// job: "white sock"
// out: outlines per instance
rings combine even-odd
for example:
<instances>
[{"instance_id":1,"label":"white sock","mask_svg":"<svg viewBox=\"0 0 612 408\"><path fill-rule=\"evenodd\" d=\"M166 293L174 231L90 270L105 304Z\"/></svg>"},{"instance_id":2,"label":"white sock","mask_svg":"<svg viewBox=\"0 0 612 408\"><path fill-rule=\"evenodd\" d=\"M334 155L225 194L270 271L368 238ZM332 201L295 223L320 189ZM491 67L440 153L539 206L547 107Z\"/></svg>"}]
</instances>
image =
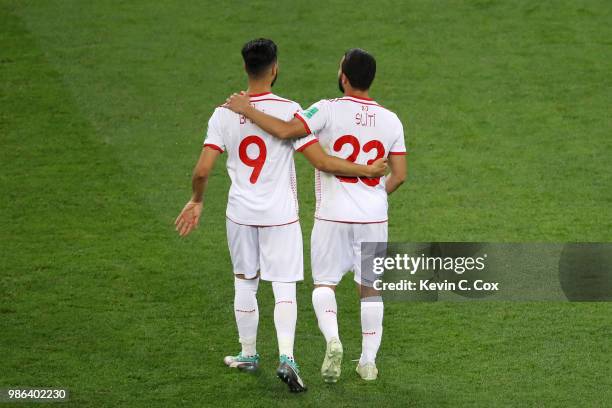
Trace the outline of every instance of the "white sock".
<instances>
[{"instance_id":1,"label":"white sock","mask_svg":"<svg viewBox=\"0 0 612 408\"><path fill-rule=\"evenodd\" d=\"M362 337L362 353L358 364L363 365L367 363L374 363L381 341L383 329L383 322L384 307L381 296L371 297L361 299L361 315Z\"/></svg>"},{"instance_id":2,"label":"white sock","mask_svg":"<svg viewBox=\"0 0 612 408\"><path fill-rule=\"evenodd\" d=\"M328 342L333 338L339 338L337 319L337 304L334 290L328 287L316 287L312 294L312 302L318 320L318 324L321 331L325 338L326 342Z\"/></svg>"},{"instance_id":3,"label":"white sock","mask_svg":"<svg viewBox=\"0 0 612 408\"><path fill-rule=\"evenodd\" d=\"M242 354L245 356L252 356L256 354L256 342L259 314L257 300L256 296L259 282L259 278L253 279L243 279L235 278L235 290L234 305L235 315L239 336L239 340L242 346Z\"/></svg>"},{"instance_id":4,"label":"white sock","mask_svg":"<svg viewBox=\"0 0 612 408\"><path fill-rule=\"evenodd\" d=\"M272 282L272 286L275 299L274 320L277 334L279 355L285 355L293 359L293 352L297 315L296 288L296 282L291 282L287 283L283 282Z\"/></svg>"}]
</instances>

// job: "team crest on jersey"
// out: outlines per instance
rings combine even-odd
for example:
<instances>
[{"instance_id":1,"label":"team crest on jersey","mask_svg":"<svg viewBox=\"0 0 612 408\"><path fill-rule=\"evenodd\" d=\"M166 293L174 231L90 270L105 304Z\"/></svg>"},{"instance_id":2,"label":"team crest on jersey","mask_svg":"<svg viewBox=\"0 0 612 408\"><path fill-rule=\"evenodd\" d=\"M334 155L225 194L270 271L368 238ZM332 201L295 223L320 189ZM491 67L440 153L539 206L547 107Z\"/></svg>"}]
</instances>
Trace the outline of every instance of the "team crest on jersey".
<instances>
[{"instance_id":1,"label":"team crest on jersey","mask_svg":"<svg viewBox=\"0 0 612 408\"><path fill-rule=\"evenodd\" d=\"M315 114L318 112L318 108L316 107L312 107L310 108L304 112L304 116L305 116L310 119Z\"/></svg>"}]
</instances>

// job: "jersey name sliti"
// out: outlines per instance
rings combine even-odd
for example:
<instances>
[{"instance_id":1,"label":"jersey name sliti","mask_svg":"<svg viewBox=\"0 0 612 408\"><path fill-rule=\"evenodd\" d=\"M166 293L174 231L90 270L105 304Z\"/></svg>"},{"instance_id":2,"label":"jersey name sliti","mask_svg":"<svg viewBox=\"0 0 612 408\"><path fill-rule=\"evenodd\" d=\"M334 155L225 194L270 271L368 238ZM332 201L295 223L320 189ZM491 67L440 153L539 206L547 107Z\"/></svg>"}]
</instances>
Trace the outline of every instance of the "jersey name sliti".
<instances>
[{"instance_id":1,"label":"jersey name sliti","mask_svg":"<svg viewBox=\"0 0 612 408\"><path fill-rule=\"evenodd\" d=\"M341 98L319 101L306 110L298 112L295 116L303 122L307 131L314 134L327 153L360 164L372 164L376 159L395 154L406 154L403 129L402 124L396 114L386 109L370 99L346 96ZM315 177L316 208L315 217L324 220L354 223L368 223L385 222L387 218L387 195L385 189L385 178L372 178L340 177L316 170Z\"/></svg>"},{"instance_id":2,"label":"jersey name sliti","mask_svg":"<svg viewBox=\"0 0 612 408\"><path fill-rule=\"evenodd\" d=\"M298 220L297 188L293 152L302 150L308 145L317 141L312 135L295 140L280 140L265 132L245 117L223 107L218 107L210 118L204 145L228 153L227 168L231 181L226 214L229 219L238 224L258 226L271 226L289 224ZM251 95L251 104L257 109L283 120L290 120L297 111L301 109L297 103L270 93Z\"/></svg>"}]
</instances>

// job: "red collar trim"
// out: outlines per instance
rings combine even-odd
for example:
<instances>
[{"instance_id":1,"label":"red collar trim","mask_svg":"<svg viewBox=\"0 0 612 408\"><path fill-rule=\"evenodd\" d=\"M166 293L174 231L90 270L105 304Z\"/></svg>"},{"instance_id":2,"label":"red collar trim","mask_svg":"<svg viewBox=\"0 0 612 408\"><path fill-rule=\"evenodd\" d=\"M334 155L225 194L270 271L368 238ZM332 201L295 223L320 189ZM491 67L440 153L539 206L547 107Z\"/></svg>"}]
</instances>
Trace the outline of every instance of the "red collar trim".
<instances>
[{"instance_id":1,"label":"red collar trim","mask_svg":"<svg viewBox=\"0 0 612 408\"><path fill-rule=\"evenodd\" d=\"M249 97L257 97L271 94L271 92L263 92L265 93L253 94L249 94Z\"/></svg>"},{"instance_id":2,"label":"red collar trim","mask_svg":"<svg viewBox=\"0 0 612 408\"><path fill-rule=\"evenodd\" d=\"M348 94L344 96L348 97L369 101L373 101L373 99L371 98L365 97L361 97Z\"/></svg>"}]
</instances>

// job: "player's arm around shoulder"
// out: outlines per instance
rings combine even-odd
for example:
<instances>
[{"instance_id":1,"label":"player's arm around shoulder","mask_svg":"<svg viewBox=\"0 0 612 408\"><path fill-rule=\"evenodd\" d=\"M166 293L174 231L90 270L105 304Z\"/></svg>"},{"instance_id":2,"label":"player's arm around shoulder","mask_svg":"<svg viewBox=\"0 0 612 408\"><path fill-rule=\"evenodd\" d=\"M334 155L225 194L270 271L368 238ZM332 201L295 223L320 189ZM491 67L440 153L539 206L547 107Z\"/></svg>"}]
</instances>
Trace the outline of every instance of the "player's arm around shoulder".
<instances>
[{"instance_id":1,"label":"player's arm around shoulder","mask_svg":"<svg viewBox=\"0 0 612 408\"><path fill-rule=\"evenodd\" d=\"M370 165L364 165L356 164L344 159L328 155L321 147L319 143L310 143L300 150L311 164L316 168L321 171L341 176L362 177L379 177L384 175L387 170L387 159L382 158L377 160Z\"/></svg>"},{"instance_id":2,"label":"player's arm around shoulder","mask_svg":"<svg viewBox=\"0 0 612 408\"><path fill-rule=\"evenodd\" d=\"M309 134L304 127L303 123L295 117L287 121L272 116L260 111L251 105L249 96L242 91L240 94L235 93L228 98L224 106L233 111L245 116L266 132L280 139L291 139L305 136Z\"/></svg>"}]
</instances>

